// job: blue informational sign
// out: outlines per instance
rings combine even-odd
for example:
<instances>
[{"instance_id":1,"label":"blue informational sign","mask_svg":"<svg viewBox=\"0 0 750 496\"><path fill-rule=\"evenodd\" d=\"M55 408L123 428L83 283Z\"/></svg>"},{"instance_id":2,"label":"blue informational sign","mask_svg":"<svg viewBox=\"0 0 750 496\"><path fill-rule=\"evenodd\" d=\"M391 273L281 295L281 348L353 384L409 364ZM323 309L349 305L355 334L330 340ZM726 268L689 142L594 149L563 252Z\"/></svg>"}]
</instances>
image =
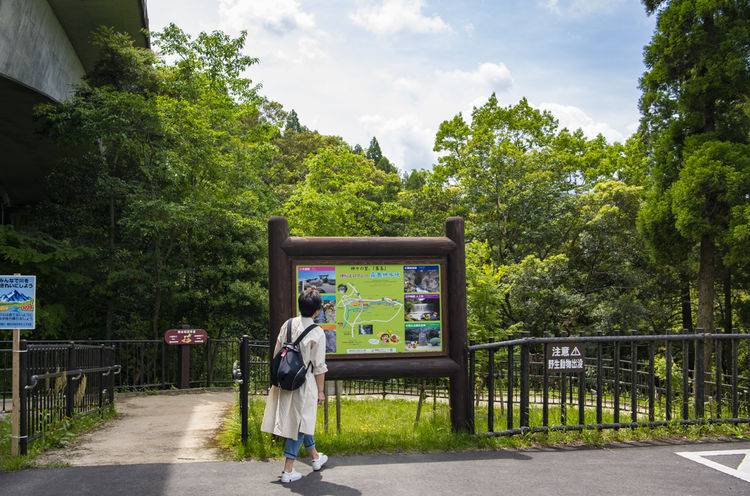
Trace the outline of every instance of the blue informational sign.
<instances>
[{"instance_id":1,"label":"blue informational sign","mask_svg":"<svg viewBox=\"0 0 750 496\"><path fill-rule=\"evenodd\" d=\"M35 329L36 294L36 276L2 275L0 278L0 329Z\"/></svg>"}]
</instances>

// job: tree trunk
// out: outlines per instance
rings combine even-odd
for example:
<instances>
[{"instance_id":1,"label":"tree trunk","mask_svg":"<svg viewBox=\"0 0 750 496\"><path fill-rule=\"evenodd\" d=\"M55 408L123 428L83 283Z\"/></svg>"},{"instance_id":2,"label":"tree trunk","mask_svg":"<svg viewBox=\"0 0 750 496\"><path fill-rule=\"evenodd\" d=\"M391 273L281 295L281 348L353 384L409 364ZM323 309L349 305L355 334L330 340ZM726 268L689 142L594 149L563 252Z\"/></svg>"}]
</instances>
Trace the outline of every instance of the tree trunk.
<instances>
[{"instance_id":1,"label":"tree trunk","mask_svg":"<svg viewBox=\"0 0 750 496\"><path fill-rule=\"evenodd\" d=\"M733 325L732 318L731 284L731 270L727 267L724 273L723 283L724 301L724 333L731 333Z\"/></svg>"},{"instance_id":2,"label":"tree trunk","mask_svg":"<svg viewBox=\"0 0 750 496\"><path fill-rule=\"evenodd\" d=\"M699 294L697 324L699 332L712 333L714 329L713 314L714 297L715 265L715 246L713 237L710 235L702 235L700 245L700 263L698 275L698 284ZM707 382L710 377L709 373L713 349L712 341L705 339L704 346L704 353L703 368ZM706 394L711 395L710 389L706 386Z\"/></svg>"},{"instance_id":3,"label":"tree trunk","mask_svg":"<svg viewBox=\"0 0 750 496\"><path fill-rule=\"evenodd\" d=\"M700 263L698 277L698 284L699 294L697 322L698 327L703 332L710 333L714 331L713 312L714 301L715 259L715 248L713 236L708 235L703 235L700 244Z\"/></svg>"},{"instance_id":4,"label":"tree trunk","mask_svg":"<svg viewBox=\"0 0 750 496\"><path fill-rule=\"evenodd\" d=\"M110 296L107 302L106 317L106 332L105 339L109 340L113 338L113 328L114 306L114 300L112 296Z\"/></svg>"},{"instance_id":5,"label":"tree trunk","mask_svg":"<svg viewBox=\"0 0 750 496\"><path fill-rule=\"evenodd\" d=\"M162 268L160 250L160 243L157 237L155 244L155 273L154 296L154 302L152 318L152 331L154 339L159 339L159 326L160 312L162 300L161 287L161 270Z\"/></svg>"},{"instance_id":6,"label":"tree trunk","mask_svg":"<svg viewBox=\"0 0 750 496\"><path fill-rule=\"evenodd\" d=\"M681 304L682 312L682 327L689 332L693 332L692 310L691 301L689 275L685 272L681 272L680 277Z\"/></svg>"},{"instance_id":7,"label":"tree trunk","mask_svg":"<svg viewBox=\"0 0 750 496\"><path fill-rule=\"evenodd\" d=\"M111 194L109 205L110 226L109 231L109 246L110 270L113 270L115 262L115 246L116 226L115 203L114 196ZM106 316L106 339L112 339L113 333L114 307L115 305L115 295L112 287L108 287L107 315Z\"/></svg>"}]
</instances>

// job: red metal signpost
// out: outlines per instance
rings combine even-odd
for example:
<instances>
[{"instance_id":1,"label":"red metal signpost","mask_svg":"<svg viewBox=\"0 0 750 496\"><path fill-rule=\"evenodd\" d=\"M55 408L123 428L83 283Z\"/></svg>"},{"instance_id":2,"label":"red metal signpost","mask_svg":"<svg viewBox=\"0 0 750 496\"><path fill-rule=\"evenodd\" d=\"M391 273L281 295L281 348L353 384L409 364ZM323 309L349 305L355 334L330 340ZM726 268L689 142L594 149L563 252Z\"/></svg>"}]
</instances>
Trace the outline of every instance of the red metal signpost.
<instances>
[{"instance_id":1,"label":"red metal signpost","mask_svg":"<svg viewBox=\"0 0 750 496\"><path fill-rule=\"evenodd\" d=\"M180 360L178 388L190 388L190 345L205 344L208 340L208 333L203 329L194 329L189 326L185 326L185 328L167 330L164 336L164 340L167 345L180 345Z\"/></svg>"}]
</instances>

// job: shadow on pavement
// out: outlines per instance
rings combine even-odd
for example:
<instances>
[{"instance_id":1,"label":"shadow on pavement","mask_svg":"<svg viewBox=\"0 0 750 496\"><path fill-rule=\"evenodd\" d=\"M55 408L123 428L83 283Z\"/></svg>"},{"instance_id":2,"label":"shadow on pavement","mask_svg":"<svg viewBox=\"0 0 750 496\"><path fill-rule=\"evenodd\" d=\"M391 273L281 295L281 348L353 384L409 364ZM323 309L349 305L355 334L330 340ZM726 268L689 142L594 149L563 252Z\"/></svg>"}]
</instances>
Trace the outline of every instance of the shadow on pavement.
<instances>
[{"instance_id":1,"label":"shadow on pavement","mask_svg":"<svg viewBox=\"0 0 750 496\"><path fill-rule=\"evenodd\" d=\"M361 496L362 492L360 490L347 486L330 482L323 480L321 472L312 472L298 481L285 485L278 481L273 483L289 489L290 493L306 496L325 496L329 495L344 496Z\"/></svg>"},{"instance_id":2,"label":"shadow on pavement","mask_svg":"<svg viewBox=\"0 0 750 496\"><path fill-rule=\"evenodd\" d=\"M533 458L521 451L509 450L491 451L455 452L415 453L403 453L370 455L353 455L338 457L332 456L326 467L333 468L340 466L365 465L419 463L441 463L457 461L467 461L500 460L504 459L521 461Z\"/></svg>"}]
</instances>

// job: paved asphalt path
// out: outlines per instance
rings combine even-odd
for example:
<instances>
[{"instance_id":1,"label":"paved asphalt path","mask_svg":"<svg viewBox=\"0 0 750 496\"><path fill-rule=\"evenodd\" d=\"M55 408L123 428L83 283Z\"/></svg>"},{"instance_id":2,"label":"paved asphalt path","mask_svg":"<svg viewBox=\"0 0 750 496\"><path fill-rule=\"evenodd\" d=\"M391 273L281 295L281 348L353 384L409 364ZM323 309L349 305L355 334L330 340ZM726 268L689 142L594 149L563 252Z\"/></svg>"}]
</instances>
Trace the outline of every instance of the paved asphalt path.
<instances>
[{"instance_id":1,"label":"paved asphalt path","mask_svg":"<svg viewBox=\"0 0 750 496\"><path fill-rule=\"evenodd\" d=\"M750 449L750 441L706 444L680 444L602 449L537 450L399 455L355 456L332 459L324 470L316 473L307 464L297 467L306 477L287 486L279 483L280 462L203 462L172 464L140 464L36 469L11 473L0 473L0 495L27 496L131 496L172 495L177 496L271 495L282 494L355 496L366 495L410 496L428 494L555 496L574 495L634 495L639 496L662 495L750 495L749 483L679 456L674 452Z\"/></svg>"}]
</instances>

